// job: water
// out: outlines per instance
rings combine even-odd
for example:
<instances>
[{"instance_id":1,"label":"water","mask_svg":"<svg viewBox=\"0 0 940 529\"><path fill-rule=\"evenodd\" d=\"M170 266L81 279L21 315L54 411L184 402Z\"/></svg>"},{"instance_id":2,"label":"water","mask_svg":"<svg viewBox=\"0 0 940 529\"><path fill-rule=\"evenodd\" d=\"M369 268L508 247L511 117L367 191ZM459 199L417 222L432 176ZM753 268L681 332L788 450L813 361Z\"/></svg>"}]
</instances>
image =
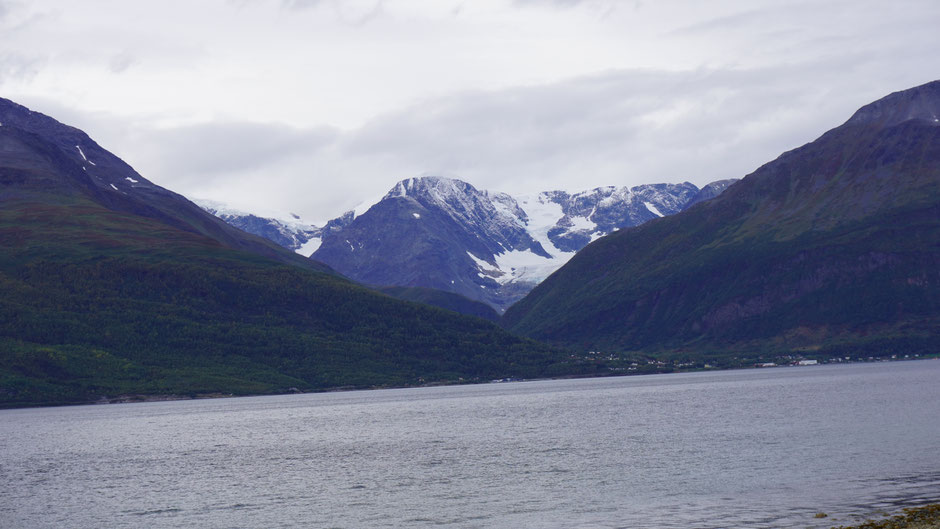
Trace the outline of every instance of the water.
<instances>
[{"instance_id":1,"label":"water","mask_svg":"<svg viewBox=\"0 0 940 529\"><path fill-rule=\"evenodd\" d=\"M829 366L266 397L0 411L0 527L307 528L435 527L484 528L750 528L828 527L901 506L940 500L940 361ZM819 511L831 516L822 520L812 517Z\"/></svg>"}]
</instances>

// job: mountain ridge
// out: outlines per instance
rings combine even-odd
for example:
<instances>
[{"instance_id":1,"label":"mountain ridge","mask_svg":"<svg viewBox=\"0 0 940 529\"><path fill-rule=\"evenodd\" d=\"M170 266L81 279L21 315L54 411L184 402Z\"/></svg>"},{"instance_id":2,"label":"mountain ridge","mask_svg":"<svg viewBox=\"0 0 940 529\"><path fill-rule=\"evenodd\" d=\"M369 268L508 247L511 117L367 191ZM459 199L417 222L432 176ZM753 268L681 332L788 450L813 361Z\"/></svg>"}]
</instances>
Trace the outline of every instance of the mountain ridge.
<instances>
[{"instance_id":1,"label":"mountain ridge","mask_svg":"<svg viewBox=\"0 0 940 529\"><path fill-rule=\"evenodd\" d=\"M471 184L456 179L432 176L405 179L395 184L378 202L356 216L350 211L339 221L331 221L330 230L307 231L311 239L291 243L290 248L317 248L312 256L355 280L377 287L400 286L431 288L462 295L503 310L545 278L588 242L621 228L675 213L696 202L714 197L736 180L732 179L712 183L700 189L687 182L679 184L652 184L630 187L607 186L579 192L551 191L515 196L504 193L477 189ZM229 217L221 214L228 222L259 234L282 231L285 223L271 218L265 225L248 226L253 216ZM290 240L275 232L271 240Z\"/></svg>"},{"instance_id":2,"label":"mountain ridge","mask_svg":"<svg viewBox=\"0 0 940 529\"><path fill-rule=\"evenodd\" d=\"M339 276L329 268L225 224L181 196L144 180L128 165L67 126L0 99L0 241L0 370L0 407L91 402L129 394L148 395L264 394L346 388L386 387L579 372L562 350L513 336L492 323L381 294Z\"/></svg>"},{"instance_id":3,"label":"mountain ridge","mask_svg":"<svg viewBox=\"0 0 940 529\"><path fill-rule=\"evenodd\" d=\"M924 93L940 102L940 83L896 93L867 106L842 125L758 168L717 198L691 207L682 213L619 232L590 245L505 314L502 323L516 332L572 347L619 351L660 349L678 351L777 349L784 351L834 351L847 347L901 347L916 349L936 342L940 301L940 205L940 126L922 113L937 107L923 103Z\"/></svg>"}]
</instances>

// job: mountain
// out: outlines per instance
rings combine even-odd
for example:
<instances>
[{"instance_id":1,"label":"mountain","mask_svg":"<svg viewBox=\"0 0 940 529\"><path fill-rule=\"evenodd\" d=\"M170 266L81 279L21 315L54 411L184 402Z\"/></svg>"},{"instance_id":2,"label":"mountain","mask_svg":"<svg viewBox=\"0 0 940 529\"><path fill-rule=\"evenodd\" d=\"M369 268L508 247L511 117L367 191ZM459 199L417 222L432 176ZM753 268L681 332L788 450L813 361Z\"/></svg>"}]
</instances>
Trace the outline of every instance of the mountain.
<instances>
[{"instance_id":1,"label":"mountain","mask_svg":"<svg viewBox=\"0 0 940 529\"><path fill-rule=\"evenodd\" d=\"M738 179L725 179L709 183L699 190L697 194L692 197L682 208L686 209L700 202L714 198L720 194L732 184L738 181Z\"/></svg>"},{"instance_id":2,"label":"mountain","mask_svg":"<svg viewBox=\"0 0 940 529\"><path fill-rule=\"evenodd\" d=\"M234 226L326 263L357 281L382 288L388 286L430 288L481 301L501 311L520 298L591 241L623 227L634 226L661 216L673 214L693 204L716 196L735 180L716 181L700 189L690 183L641 185L631 188L604 187L578 193L554 191L518 196L479 190L464 181L439 177L422 177L400 181L377 203L357 214L350 211L321 228L300 222L297 216L274 218L236 211L211 201L197 202L206 210ZM463 302L440 305L449 308L473 306ZM448 300L445 296L420 296L424 299Z\"/></svg>"},{"instance_id":3,"label":"mountain","mask_svg":"<svg viewBox=\"0 0 940 529\"><path fill-rule=\"evenodd\" d=\"M0 275L0 406L92 401L124 394L251 394L344 387L365 387L555 374L575 371L564 352L512 336L489 322L393 298L355 284L322 265L229 226L179 195L151 183L79 130L0 98Z\"/></svg>"},{"instance_id":4,"label":"mountain","mask_svg":"<svg viewBox=\"0 0 940 529\"><path fill-rule=\"evenodd\" d=\"M573 194L562 191L553 191L518 197L478 189L463 181L439 177L422 177L400 181L376 204L344 225L322 234L322 242L311 257L364 284L380 286L412 286L437 289L486 303L501 311L520 298L569 259L587 243L625 226L634 226L655 218L676 213L702 191L691 183L643 185L631 188L604 187ZM720 192L722 186L717 183L711 192Z\"/></svg>"},{"instance_id":5,"label":"mountain","mask_svg":"<svg viewBox=\"0 0 940 529\"><path fill-rule=\"evenodd\" d=\"M422 303L466 315L480 318L495 322L500 321L500 315L491 307L481 302L471 300L458 294L435 289L420 287L407 287L394 286L379 288L379 291L398 299Z\"/></svg>"},{"instance_id":6,"label":"mountain","mask_svg":"<svg viewBox=\"0 0 940 529\"><path fill-rule=\"evenodd\" d=\"M930 351L935 353L940 337L940 106L940 81L890 95L860 109L844 124L762 166L717 197L672 216L612 234L589 245L505 314L502 323L515 332L584 350L603 351L671 351L678 354L724 351L739 355L769 352L848 356Z\"/></svg>"},{"instance_id":7,"label":"mountain","mask_svg":"<svg viewBox=\"0 0 940 529\"><path fill-rule=\"evenodd\" d=\"M72 202L78 197L92 201L112 211L147 218L186 232L207 237L226 247L261 254L279 261L327 271L322 265L301 259L267 240L236 229L205 213L198 207L181 196L154 184L141 176L122 160L102 148L82 131L62 124L47 116L0 98L0 126L4 135L4 164L2 170L3 200L8 203L35 200L50 200L57 203Z\"/></svg>"}]
</instances>

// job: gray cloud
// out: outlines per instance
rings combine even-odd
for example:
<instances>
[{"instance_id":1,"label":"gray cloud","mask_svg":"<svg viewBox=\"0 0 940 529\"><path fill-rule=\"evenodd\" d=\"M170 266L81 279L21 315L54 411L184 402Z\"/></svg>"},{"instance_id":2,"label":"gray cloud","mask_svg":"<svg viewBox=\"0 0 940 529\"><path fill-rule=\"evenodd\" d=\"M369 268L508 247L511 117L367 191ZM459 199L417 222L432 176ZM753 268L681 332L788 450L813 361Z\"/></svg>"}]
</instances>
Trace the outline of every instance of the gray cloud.
<instances>
[{"instance_id":1,"label":"gray cloud","mask_svg":"<svg viewBox=\"0 0 940 529\"><path fill-rule=\"evenodd\" d=\"M292 9L306 9L318 6L322 4L322 0L282 0L282 4L285 8Z\"/></svg>"},{"instance_id":2,"label":"gray cloud","mask_svg":"<svg viewBox=\"0 0 940 529\"><path fill-rule=\"evenodd\" d=\"M0 84L11 81L27 81L38 75L46 61L45 57L39 56L29 56L17 53L0 53Z\"/></svg>"},{"instance_id":3,"label":"gray cloud","mask_svg":"<svg viewBox=\"0 0 940 529\"><path fill-rule=\"evenodd\" d=\"M136 58L131 54L127 52L123 52L113 56L109 62L109 68L112 73L123 73L136 62Z\"/></svg>"},{"instance_id":4,"label":"gray cloud","mask_svg":"<svg viewBox=\"0 0 940 529\"><path fill-rule=\"evenodd\" d=\"M588 0L513 0L513 4L517 6L527 7L534 6L539 6L562 7L564 8L573 7L584 3Z\"/></svg>"},{"instance_id":5,"label":"gray cloud","mask_svg":"<svg viewBox=\"0 0 940 529\"><path fill-rule=\"evenodd\" d=\"M711 70L681 73L646 71L619 71L557 84L493 92L473 92L427 102L375 121L345 139L342 152L351 157L372 157L388 166L415 173L445 171L461 175L482 187L538 190L690 180L700 185L719 178L740 177L783 151L801 144L846 119L853 109L869 100L864 96L850 94L839 104L824 100L827 89L803 83L807 72L791 68L755 71ZM814 70L823 75L832 65L819 63ZM835 71L829 77L833 87L841 86Z\"/></svg>"},{"instance_id":6,"label":"gray cloud","mask_svg":"<svg viewBox=\"0 0 940 529\"><path fill-rule=\"evenodd\" d=\"M888 93L930 81L940 69L937 52L940 5L934 0L902 0L890 5L869 0L831 0L793 5L783 0L723 1L704 7L690 0L666 0L629 12L640 3L607 0L507 0L482 6L471 2L455 17L456 1L433 5L369 0L228 0L224 14L208 4L199 8L166 40L163 28L176 16L152 7L145 24L116 24L103 29L98 11L49 0L15 4L0 0L4 44L0 54L0 85L7 97L53 99L55 104L36 108L83 129L154 182L187 195L225 201L246 210L275 209L327 220L366 198L383 194L399 179L431 173L460 177L481 188L519 192L689 180L700 185L719 178L739 177L844 121L858 107ZM319 126L330 121L345 129Z\"/></svg>"},{"instance_id":7,"label":"gray cloud","mask_svg":"<svg viewBox=\"0 0 940 529\"><path fill-rule=\"evenodd\" d=\"M212 123L156 130L142 131L154 145L159 145L159 152L154 152L160 172L165 174L186 175L193 178L212 178L238 172L251 171L273 164L294 156L311 154L335 141L336 131L325 127L314 129L297 129L283 125L242 122L216 122Z\"/></svg>"}]
</instances>

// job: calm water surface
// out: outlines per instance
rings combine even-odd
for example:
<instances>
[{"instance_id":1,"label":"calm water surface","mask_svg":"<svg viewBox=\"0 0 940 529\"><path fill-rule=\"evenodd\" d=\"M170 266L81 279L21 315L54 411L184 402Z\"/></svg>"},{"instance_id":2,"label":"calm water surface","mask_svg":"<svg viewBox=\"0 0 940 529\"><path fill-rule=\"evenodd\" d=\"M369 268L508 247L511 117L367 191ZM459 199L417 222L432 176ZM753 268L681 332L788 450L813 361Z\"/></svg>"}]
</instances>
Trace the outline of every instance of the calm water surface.
<instances>
[{"instance_id":1,"label":"calm water surface","mask_svg":"<svg viewBox=\"0 0 940 529\"><path fill-rule=\"evenodd\" d=\"M0 411L0 528L139 528L361 528L386 527L533 528L750 528L826 527L852 522L877 510L940 501L940 361L812 367L230 399ZM816 512L828 512L828 519L814 519Z\"/></svg>"}]
</instances>

